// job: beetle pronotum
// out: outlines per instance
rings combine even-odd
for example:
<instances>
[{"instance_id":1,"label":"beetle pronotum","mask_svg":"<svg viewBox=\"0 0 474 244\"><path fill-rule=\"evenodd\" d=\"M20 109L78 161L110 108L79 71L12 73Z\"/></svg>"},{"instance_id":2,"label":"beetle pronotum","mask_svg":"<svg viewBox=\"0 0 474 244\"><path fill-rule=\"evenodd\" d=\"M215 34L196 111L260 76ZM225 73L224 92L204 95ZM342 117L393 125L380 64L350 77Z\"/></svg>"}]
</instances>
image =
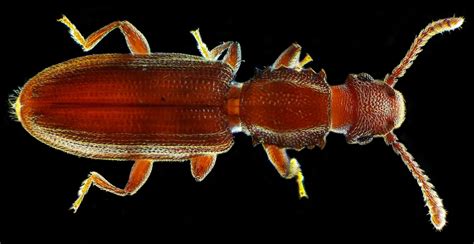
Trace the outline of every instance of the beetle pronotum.
<instances>
[{"instance_id":1,"label":"beetle pronotum","mask_svg":"<svg viewBox=\"0 0 474 244\"><path fill-rule=\"evenodd\" d=\"M112 30L119 27L132 54L99 54L72 59L45 69L29 80L11 102L13 113L27 131L37 139L52 147L74 155L96 159L135 161L125 188L116 187L96 172L91 172L80 188L79 196L71 208L76 212L90 187L94 185L103 190L122 196L135 194L146 181L155 161L190 161L192 174L198 182L203 180L213 168L217 155L228 151L233 143L233 133L243 132L252 137L255 144L262 144L270 160L282 177L289 179L295 178L298 184L300 197L307 197L303 184L303 175L297 160L287 156L286 149L324 148L326 135L330 132L345 134L348 143L367 144L375 137L382 137L403 160L420 186L434 226L440 231L445 224L446 212L433 186L403 144L399 142L393 130L399 128L405 119L405 103L402 94L393 88L413 62L431 37L444 31L456 29L462 25L464 18L448 18L433 22L421 31L398 66L382 80L376 80L367 74L350 74L343 85L331 86L327 84L324 69L319 72L303 67L312 60L308 54L300 61L301 46L293 44L281 54L271 66L258 73L248 82L240 83L233 80L241 62L240 45L236 42L225 42L209 51L197 30L192 32L202 56L173 53L152 53L144 36L128 21L115 21L85 38L64 15L59 21L67 26L73 39L87 52Z\"/></svg>"}]
</instances>

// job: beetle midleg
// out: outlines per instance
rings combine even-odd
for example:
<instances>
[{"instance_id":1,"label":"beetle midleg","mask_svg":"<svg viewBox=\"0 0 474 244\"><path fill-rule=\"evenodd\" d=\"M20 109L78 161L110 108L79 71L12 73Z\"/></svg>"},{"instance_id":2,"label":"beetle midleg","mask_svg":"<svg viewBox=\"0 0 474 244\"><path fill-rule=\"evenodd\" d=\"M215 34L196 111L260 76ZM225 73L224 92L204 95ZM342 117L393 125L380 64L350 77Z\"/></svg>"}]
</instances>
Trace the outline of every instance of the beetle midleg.
<instances>
[{"instance_id":1,"label":"beetle midleg","mask_svg":"<svg viewBox=\"0 0 474 244\"><path fill-rule=\"evenodd\" d=\"M225 50L229 49L229 48L233 42L229 41L227 42L225 42L217 46L211 50L209 52L209 60L213 60L214 61L218 59L225 51ZM198 39L195 40L199 43L197 44L200 45ZM203 43L202 41L201 39L201 43ZM204 56L202 53L201 54ZM199 50L199 47L198 48Z\"/></svg>"},{"instance_id":2,"label":"beetle midleg","mask_svg":"<svg viewBox=\"0 0 474 244\"><path fill-rule=\"evenodd\" d=\"M136 160L131 170L128 181L126 185L123 189L117 187L108 182L103 176L96 172L91 172L89 176L83 183L78 193L78 198L73 204L71 208L75 213L80 205L84 197L87 193L90 187L93 185L97 186L98 188L112 193L121 196L132 195L138 191L143 185L146 181L151 173L153 161L151 160Z\"/></svg>"},{"instance_id":3,"label":"beetle midleg","mask_svg":"<svg viewBox=\"0 0 474 244\"><path fill-rule=\"evenodd\" d=\"M223 62L228 64L232 68L233 72L234 76L235 75L239 68L241 63L241 48L239 43L237 42L232 42L232 43L229 47L226 55L223 59Z\"/></svg>"},{"instance_id":4,"label":"beetle midleg","mask_svg":"<svg viewBox=\"0 0 474 244\"><path fill-rule=\"evenodd\" d=\"M221 54L233 44L235 42L225 42L216 47L211 50L210 51L206 44L202 39L201 34L201 32L197 29L192 31L191 32L198 45L198 49L201 54L205 59L210 60L217 60Z\"/></svg>"},{"instance_id":5,"label":"beetle midleg","mask_svg":"<svg viewBox=\"0 0 474 244\"><path fill-rule=\"evenodd\" d=\"M203 57L207 60L214 60L215 56L216 57L215 53L214 56L209 50L207 46L202 40L199 29L197 29L192 31L191 32L191 33L194 37L198 45L198 49ZM215 48L215 49L225 44L225 43ZM221 50L224 51L224 50L225 49Z\"/></svg>"},{"instance_id":6,"label":"beetle midleg","mask_svg":"<svg viewBox=\"0 0 474 244\"><path fill-rule=\"evenodd\" d=\"M289 68L292 69L300 70L304 67L303 66L312 61L311 55L307 54L306 55L304 59L300 61L301 46L297 43L293 43L293 44L280 54L280 55L273 64L271 69L277 69L283 67Z\"/></svg>"},{"instance_id":7,"label":"beetle midleg","mask_svg":"<svg viewBox=\"0 0 474 244\"><path fill-rule=\"evenodd\" d=\"M211 154L207 155L203 155L195 156L190 159L191 169L192 174L195 179L200 182L201 181L207 176L212 169L214 167L217 155L215 154Z\"/></svg>"},{"instance_id":8,"label":"beetle midleg","mask_svg":"<svg viewBox=\"0 0 474 244\"><path fill-rule=\"evenodd\" d=\"M132 54L149 54L151 53L149 45L146 39L142 33L128 21L116 21L109 24L105 26L91 34L85 39L76 27L70 21L66 16L61 17L58 21L66 25L70 29L70 33L73 39L82 47L84 51L88 51L92 49L108 34L114 29L119 28L126 40L126 42Z\"/></svg>"},{"instance_id":9,"label":"beetle midleg","mask_svg":"<svg viewBox=\"0 0 474 244\"><path fill-rule=\"evenodd\" d=\"M223 59L223 61L232 67L234 75L240 66L241 60L241 51L240 44L236 42L230 42L232 41L225 42L217 46L210 51L207 46L203 41L199 29L190 32L192 33L198 45L198 49L203 57L207 60L216 61L220 56L223 52L227 50L227 54Z\"/></svg>"},{"instance_id":10,"label":"beetle midleg","mask_svg":"<svg viewBox=\"0 0 474 244\"><path fill-rule=\"evenodd\" d=\"M306 193L303 182L304 178L298 161L294 158L289 159L285 149L278 147L274 145L262 144L265 150L269 159L273 165L282 177L288 179L296 178L298 185L300 198L308 198L308 195Z\"/></svg>"}]
</instances>

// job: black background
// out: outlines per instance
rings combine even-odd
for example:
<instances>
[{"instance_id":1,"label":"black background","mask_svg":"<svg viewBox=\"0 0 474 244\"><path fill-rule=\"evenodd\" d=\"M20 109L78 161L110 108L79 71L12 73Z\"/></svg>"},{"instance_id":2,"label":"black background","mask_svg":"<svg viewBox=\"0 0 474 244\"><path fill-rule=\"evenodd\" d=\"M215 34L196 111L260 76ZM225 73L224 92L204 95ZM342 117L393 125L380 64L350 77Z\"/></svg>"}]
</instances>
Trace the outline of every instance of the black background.
<instances>
[{"instance_id":1,"label":"black background","mask_svg":"<svg viewBox=\"0 0 474 244\"><path fill-rule=\"evenodd\" d=\"M396 239L405 243L415 239L432 240L447 243L473 243L472 121L472 25L471 12L462 6L411 7L339 5L322 6L317 3L270 3L260 6L230 2L225 5L176 3L172 6L134 3L82 7L78 6L52 5L35 6L30 9L6 7L2 10L2 53L0 111L3 147L0 168L0 243L57 241L91 243L100 240L145 240L149 243L167 243L166 239L197 241L218 240L223 242L286 239L301 242L375 241L383 243ZM148 181L135 196L122 198L92 187L76 215L68 210L75 198L78 188L90 171L97 171L119 187L125 185L132 162L96 161L72 156L48 147L31 137L20 125L9 118L8 96L38 72L51 65L85 54L69 36L65 27L54 20L65 13L85 36L114 20L129 20L146 36L153 52L178 52L199 55L189 31L198 28L210 48L226 40L238 40L242 46L243 63L236 79L242 83L252 77L255 68L270 65L281 52L293 42L297 42L316 60L307 66L317 70L325 68L330 85L342 84L348 73L366 72L380 80L397 65L420 30L433 20L455 15L468 17L462 29L434 37L396 88L404 94L407 104L407 120L396 132L432 180L448 211L448 224L442 232L435 231L429 220L419 187L399 157L379 138L367 146L347 145L342 135L329 134L325 150L290 151L290 155L298 158L305 174L309 200L298 200L296 182L282 179L269 162L261 146L253 147L250 138L242 134L236 134L234 147L227 153L219 156L215 168L203 182L196 183L189 172L189 163L156 163ZM115 31L105 38L91 53L129 52L119 31Z\"/></svg>"}]
</instances>

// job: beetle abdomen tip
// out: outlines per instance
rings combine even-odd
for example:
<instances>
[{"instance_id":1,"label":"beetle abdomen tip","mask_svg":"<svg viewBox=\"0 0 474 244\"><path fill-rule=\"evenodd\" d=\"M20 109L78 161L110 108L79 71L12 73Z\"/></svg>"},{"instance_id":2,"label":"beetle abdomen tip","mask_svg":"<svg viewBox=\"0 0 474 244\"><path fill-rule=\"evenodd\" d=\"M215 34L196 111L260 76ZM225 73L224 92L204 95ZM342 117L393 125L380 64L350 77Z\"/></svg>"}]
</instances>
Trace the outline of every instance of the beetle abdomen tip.
<instances>
[{"instance_id":1,"label":"beetle abdomen tip","mask_svg":"<svg viewBox=\"0 0 474 244\"><path fill-rule=\"evenodd\" d=\"M19 101L19 97L21 90L21 88L20 88L13 90L13 95L12 93L9 97L9 102L10 108L9 112L11 116L12 119L16 121L21 121L21 113L20 115L21 109L21 105Z\"/></svg>"}]
</instances>

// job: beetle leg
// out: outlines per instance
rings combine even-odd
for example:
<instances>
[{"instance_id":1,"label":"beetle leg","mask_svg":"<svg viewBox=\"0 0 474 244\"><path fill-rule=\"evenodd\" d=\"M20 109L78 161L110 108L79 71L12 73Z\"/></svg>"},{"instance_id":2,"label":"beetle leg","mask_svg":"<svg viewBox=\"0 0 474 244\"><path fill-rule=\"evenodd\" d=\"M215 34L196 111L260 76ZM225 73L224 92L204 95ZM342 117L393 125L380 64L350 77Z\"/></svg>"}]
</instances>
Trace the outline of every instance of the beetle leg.
<instances>
[{"instance_id":1,"label":"beetle leg","mask_svg":"<svg viewBox=\"0 0 474 244\"><path fill-rule=\"evenodd\" d=\"M90 187L93 185L97 186L98 188L112 193L121 196L132 195L138 191L143 185L146 181L151 173L153 161L149 160L136 160L131 170L130 174L129 179L126 185L123 189L117 187L108 182L103 176L96 172L91 172L89 176L83 183L78 193L78 198L73 204L71 208L75 213L80 205L84 197L87 193Z\"/></svg>"},{"instance_id":2,"label":"beetle leg","mask_svg":"<svg viewBox=\"0 0 474 244\"><path fill-rule=\"evenodd\" d=\"M233 72L234 76L235 75L239 68L241 63L241 48L239 43L237 42L232 42L232 43L229 47L226 55L223 59L223 62L228 64L232 68Z\"/></svg>"},{"instance_id":3,"label":"beetle leg","mask_svg":"<svg viewBox=\"0 0 474 244\"><path fill-rule=\"evenodd\" d=\"M301 71L307 63L311 62L312 61L313 61L312 57L308 54L306 54L304 58L300 61L298 63L295 69L298 71Z\"/></svg>"},{"instance_id":4,"label":"beetle leg","mask_svg":"<svg viewBox=\"0 0 474 244\"><path fill-rule=\"evenodd\" d=\"M209 50L207 46L203 41L199 29L190 32L195 38L198 45L198 49L203 57L207 60L216 61L221 56L223 52L227 50L227 55L223 58L223 62L229 65L232 69L234 74L238 71L241 63L241 51L240 44L236 42L230 42L232 41L225 42L219 45L211 50Z\"/></svg>"},{"instance_id":5,"label":"beetle leg","mask_svg":"<svg viewBox=\"0 0 474 244\"><path fill-rule=\"evenodd\" d=\"M298 43L293 43L293 44L280 54L280 55L272 65L272 69L277 69L283 67L289 68L291 69L295 69L299 71L308 63L313 60L312 59L309 54L306 54L305 58L301 61L300 60L301 47Z\"/></svg>"},{"instance_id":6,"label":"beetle leg","mask_svg":"<svg viewBox=\"0 0 474 244\"><path fill-rule=\"evenodd\" d=\"M190 159L191 161L191 171L193 176L196 180L197 181L202 181L209 173L212 169L214 167L217 155L213 154L208 154L210 155L203 155L195 156Z\"/></svg>"},{"instance_id":7,"label":"beetle leg","mask_svg":"<svg viewBox=\"0 0 474 244\"><path fill-rule=\"evenodd\" d=\"M198 45L198 49L203 57L207 60L214 60L214 57L216 57L212 55L207 46L202 40L199 29L197 29L192 31L191 32L191 33L194 37ZM219 45L222 46L223 44Z\"/></svg>"},{"instance_id":8,"label":"beetle leg","mask_svg":"<svg viewBox=\"0 0 474 244\"><path fill-rule=\"evenodd\" d=\"M277 69L283 67L291 68L295 68L297 66L299 59L301 51L301 47L298 43L294 43L288 47L285 51L283 51L273 64L271 69Z\"/></svg>"},{"instance_id":9,"label":"beetle leg","mask_svg":"<svg viewBox=\"0 0 474 244\"><path fill-rule=\"evenodd\" d=\"M216 61L225 51L225 50L229 49L230 46L233 45L234 42L233 42L227 41L229 42L225 42L217 46L211 50L209 51L210 57L209 55L210 60Z\"/></svg>"},{"instance_id":10,"label":"beetle leg","mask_svg":"<svg viewBox=\"0 0 474 244\"><path fill-rule=\"evenodd\" d=\"M297 183L298 183L299 193L300 198L308 198L308 195L306 193L303 182L304 178L298 161L294 157L290 160L287 154L285 149L280 148L274 145L270 145L264 144L263 146L266 152L269 159L279 173L283 178L290 179L296 177Z\"/></svg>"},{"instance_id":11,"label":"beetle leg","mask_svg":"<svg viewBox=\"0 0 474 244\"><path fill-rule=\"evenodd\" d=\"M69 31L73 39L82 47L84 51L88 51L92 49L108 34L114 29L119 28L126 40L128 46L132 54L150 54L151 52L147 41L143 34L130 23L127 21L116 21L109 24L103 27L90 35L86 38L84 38L77 28L70 21L67 17L63 15L58 21L66 25L69 29Z\"/></svg>"}]
</instances>

